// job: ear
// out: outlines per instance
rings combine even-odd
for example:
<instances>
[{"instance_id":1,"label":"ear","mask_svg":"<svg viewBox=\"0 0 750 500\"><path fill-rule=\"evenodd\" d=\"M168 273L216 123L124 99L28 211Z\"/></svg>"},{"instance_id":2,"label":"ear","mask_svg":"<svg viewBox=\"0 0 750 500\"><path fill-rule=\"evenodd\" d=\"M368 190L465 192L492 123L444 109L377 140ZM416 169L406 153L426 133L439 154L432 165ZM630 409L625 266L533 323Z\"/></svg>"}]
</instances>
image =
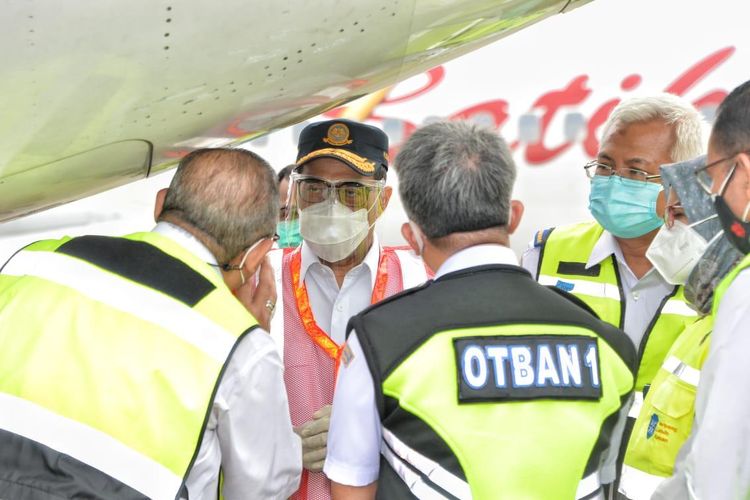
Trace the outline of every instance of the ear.
<instances>
[{"instance_id":1,"label":"ear","mask_svg":"<svg viewBox=\"0 0 750 500\"><path fill-rule=\"evenodd\" d=\"M393 191L393 188L390 186L386 186L383 191L381 195L379 204L380 206L380 213L379 215L383 213L387 207Z\"/></svg>"},{"instance_id":2,"label":"ear","mask_svg":"<svg viewBox=\"0 0 750 500\"><path fill-rule=\"evenodd\" d=\"M750 154L743 152L737 155L737 166L736 168L741 170L745 177L745 184L743 188L744 193L749 202L750 200Z\"/></svg>"},{"instance_id":3,"label":"ear","mask_svg":"<svg viewBox=\"0 0 750 500\"><path fill-rule=\"evenodd\" d=\"M513 234L519 225L523 215L524 211L524 206L522 202L518 200L511 200L510 220L508 224L507 229L508 234Z\"/></svg>"},{"instance_id":4,"label":"ear","mask_svg":"<svg viewBox=\"0 0 750 500\"><path fill-rule=\"evenodd\" d=\"M164 202L169 188L163 188L157 192L155 200L154 213L154 220L157 221L161 214L163 210Z\"/></svg>"},{"instance_id":5,"label":"ear","mask_svg":"<svg viewBox=\"0 0 750 500\"><path fill-rule=\"evenodd\" d=\"M407 222L402 224L401 229L401 233L402 235L416 255L420 255L421 254L419 246L413 230L410 224Z\"/></svg>"}]
</instances>

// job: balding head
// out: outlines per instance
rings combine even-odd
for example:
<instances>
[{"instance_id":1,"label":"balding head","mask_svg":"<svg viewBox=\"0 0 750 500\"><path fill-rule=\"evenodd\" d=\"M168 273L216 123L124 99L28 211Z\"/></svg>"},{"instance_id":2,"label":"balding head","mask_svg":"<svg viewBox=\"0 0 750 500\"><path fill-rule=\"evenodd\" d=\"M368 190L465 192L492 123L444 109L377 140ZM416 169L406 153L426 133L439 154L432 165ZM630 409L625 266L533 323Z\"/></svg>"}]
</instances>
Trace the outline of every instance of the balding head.
<instances>
[{"instance_id":1,"label":"balding head","mask_svg":"<svg viewBox=\"0 0 750 500\"><path fill-rule=\"evenodd\" d=\"M198 231L196 235L204 241L206 236L210 241L206 242L220 263L225 263L257 241L274 234L277 220L278 208L278 193L275 173L263 158L247 150L218 148L196 150L182 159L172 180L158 219L187 225L189 230Z\"/></svg>"}]
</instances>

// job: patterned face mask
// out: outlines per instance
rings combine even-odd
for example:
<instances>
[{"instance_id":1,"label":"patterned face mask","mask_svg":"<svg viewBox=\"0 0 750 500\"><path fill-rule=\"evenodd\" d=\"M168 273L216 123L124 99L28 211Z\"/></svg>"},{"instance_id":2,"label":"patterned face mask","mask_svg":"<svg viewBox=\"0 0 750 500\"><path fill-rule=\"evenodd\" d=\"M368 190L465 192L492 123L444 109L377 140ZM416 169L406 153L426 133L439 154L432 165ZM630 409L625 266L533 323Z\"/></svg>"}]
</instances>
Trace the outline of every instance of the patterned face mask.
<instances>
[{"instance_id":1,"label":"patterned face mask","mask_svg":"<svg viewBox=\"0 0 750 500\"><path fill-rule=\"evenodd\" d=\"M695 176L695 171L705 165L706 156L702 156L695 159L661 167L662 180L666 189L674 189L689 221L702 222L692 227L708 244L686 278L684 293L689 303L702 314L708 314L711 310L714 288L743 255L733 247L722 231L722 226L711 202L710 196L701 187Z\"/></svg>"}]
</instances>

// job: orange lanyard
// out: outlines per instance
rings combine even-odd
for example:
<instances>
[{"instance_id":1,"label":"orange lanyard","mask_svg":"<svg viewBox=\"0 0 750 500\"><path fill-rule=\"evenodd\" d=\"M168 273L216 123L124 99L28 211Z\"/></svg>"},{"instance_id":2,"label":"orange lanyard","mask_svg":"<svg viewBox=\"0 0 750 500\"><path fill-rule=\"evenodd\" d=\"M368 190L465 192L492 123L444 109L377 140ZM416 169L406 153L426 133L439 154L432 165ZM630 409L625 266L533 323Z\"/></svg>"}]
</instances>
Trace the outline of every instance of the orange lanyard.
<instances>
[{"instance_id":1,"label":"orange lanyard","mask_svg":"<svg viewBox=\"0 0 750 500\"><path fill-rule=\"evenodd\" d=\"M301 250L294 253L291 258L290 267L292 278L292 283L298 311L303 325L310 338L333 359L338 362L343 348L331 339L328 334L319 327L313 316L305 283L300 283ZM371 300L372 305L379 302L384 298L388 278L387 269L386 251L382 250L380 255L376 277Z\"/></svg>"}]
</instances>

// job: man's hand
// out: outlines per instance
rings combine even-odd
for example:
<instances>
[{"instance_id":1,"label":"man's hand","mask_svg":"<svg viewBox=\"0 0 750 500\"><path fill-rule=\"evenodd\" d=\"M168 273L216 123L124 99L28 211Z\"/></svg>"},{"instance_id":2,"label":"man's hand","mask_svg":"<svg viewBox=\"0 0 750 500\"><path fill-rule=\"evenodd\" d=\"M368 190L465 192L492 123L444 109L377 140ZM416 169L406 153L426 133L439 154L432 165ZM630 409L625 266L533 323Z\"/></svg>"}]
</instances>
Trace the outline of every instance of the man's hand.
<instances>
[{"instance_id":1,"label":"man's hand","mask_svg":"<svg viewBox=\"0 0 750 500\"><path fill-rule=\"evenodd\" d=\"M236 296L258 322L260 326L268 332L270 332L270 325L272 316L276 306L277 297L274 273L273 269L267 256L261 261L258 277L257 284L254 276L247 279L243 285L236 290Z\"/></svg>"},{"instance_id":2,"label":"man's hand","mask_svg":"<svg viewBox=\"0 0 750 500\"><path fill-rule=\"evenodd\" d=\"M300 436L302 441L303 463L303 467L313 472L322 472L325 461L327 450L327 443L328 431L330 423L331 405L326 405L313 414L313 419L294 429L295 432Z\"/></svg>"}]
</instances>

